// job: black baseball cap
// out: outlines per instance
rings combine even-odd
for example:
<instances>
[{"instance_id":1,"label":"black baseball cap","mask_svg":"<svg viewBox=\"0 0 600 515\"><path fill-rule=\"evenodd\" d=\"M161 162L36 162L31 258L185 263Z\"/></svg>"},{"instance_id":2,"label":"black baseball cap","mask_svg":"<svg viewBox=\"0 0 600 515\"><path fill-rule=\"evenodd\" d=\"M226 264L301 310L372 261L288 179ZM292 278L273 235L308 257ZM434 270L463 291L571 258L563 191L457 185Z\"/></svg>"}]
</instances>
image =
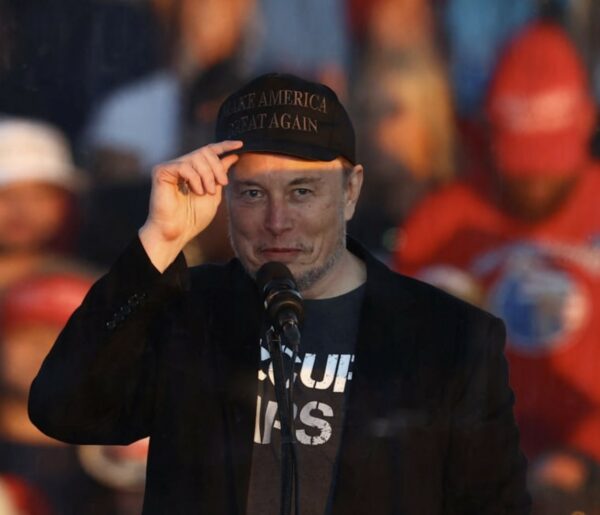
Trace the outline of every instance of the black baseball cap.
<instances>
[{"instance_id":1,"label":"black baseball cap","mask_svg":"<svg viewBox=\"0 0 600 515\"><path fill-rule=\"evenodd\" d=\"M309 81L290 74L269 73L256 78L228 97L222 104L218 114L216 128L216 140L241 140L245 145L232 153L255 152L269 152L313 160L330 161L341 156L356 165L355 150L355 135L352 123L346 111L333 90L322 84Z\"/></svg>"}]
</instances>

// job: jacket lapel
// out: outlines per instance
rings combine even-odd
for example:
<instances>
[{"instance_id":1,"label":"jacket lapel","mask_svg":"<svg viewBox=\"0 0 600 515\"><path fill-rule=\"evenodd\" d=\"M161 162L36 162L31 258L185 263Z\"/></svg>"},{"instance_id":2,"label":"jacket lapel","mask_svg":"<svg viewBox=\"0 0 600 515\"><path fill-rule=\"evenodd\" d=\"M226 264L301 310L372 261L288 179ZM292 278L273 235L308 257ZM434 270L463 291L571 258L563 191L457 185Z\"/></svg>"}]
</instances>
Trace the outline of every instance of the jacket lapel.
<instances>
[{"instance_id":1,"label":"jacket lapel","mask_svg":"<svg viewBox=\"0 0 600 515\"><path fill-rule=\"evenodd\" d=\"M220 318L214 326L220 334L213 336L221 348L217 349L223 412L225 421L226 439L229 443L226 457L230 462L233 495L231 499L230 513L239 514L245 513L252 455L257 389L257 373L259 361L259 341L262 316L256 286L236 260L232 265L231 286L225 292L222 288L215 299L218 304L213 311Z\"/></svg>"},{"instance_id":2,"label":"jacket lapel","mask_svg":"<svg viewBox=\"0 0 600 515\"><path fill-rule=\"evenodd\" d=\"M348 398L333 497L333 515L363 513L365 500L379 499L377 509L372 512L378 512L382 502L393 502L394 496L387 491L395 486L374 480L379 476L384 480L392 475L380 470L382 465L373 462L386 444L385 434L391 429L387 426L394 423L386 409L390 396L401 395L402 385L410 375L406 373L411 361L411 351L414 347L416 330L415 300L406 288L402 288L402 280L350 239L348 245L350 250L364 261L367 267L367 284L361 315L352 380ZM381 512L392 512L391 506Z\"/></svg>"}]
</instances>

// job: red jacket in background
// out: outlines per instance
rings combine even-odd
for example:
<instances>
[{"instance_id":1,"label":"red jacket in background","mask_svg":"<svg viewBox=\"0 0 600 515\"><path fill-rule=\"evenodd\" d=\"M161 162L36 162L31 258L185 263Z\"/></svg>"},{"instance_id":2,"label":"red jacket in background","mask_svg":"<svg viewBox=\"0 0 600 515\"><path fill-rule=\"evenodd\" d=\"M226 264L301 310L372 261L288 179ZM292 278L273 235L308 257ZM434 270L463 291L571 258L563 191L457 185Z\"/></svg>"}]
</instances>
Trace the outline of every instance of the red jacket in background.
<instances>
[{"instance_id":1,"label":"red jacket in background","mask_svg":"<svg viewBox=\"0 0 600 515\"><path fill-rule=\"evenodd\" d=\"M457 183L426 199L409 218L401 232L395 258L396 267L402 272L420 277L478 304L504 319L508 332L507 354L510 364L511 383L517 397L516 415L521 429L523 448L531 456L554 447L572 447L590 454L600 462L600 167L590 164L560 210L541 222L527 223L512 218L502 212L487 198L468 185Z\"/></svg>"}]
</instances>

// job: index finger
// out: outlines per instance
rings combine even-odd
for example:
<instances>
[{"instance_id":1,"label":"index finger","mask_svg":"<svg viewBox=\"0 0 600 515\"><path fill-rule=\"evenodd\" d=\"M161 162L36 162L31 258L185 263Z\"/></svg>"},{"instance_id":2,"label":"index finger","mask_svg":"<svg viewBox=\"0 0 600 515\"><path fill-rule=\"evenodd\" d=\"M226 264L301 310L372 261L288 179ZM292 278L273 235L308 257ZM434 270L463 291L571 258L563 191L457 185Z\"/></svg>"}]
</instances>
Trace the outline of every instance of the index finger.
<instances>
[{"instance_id":1,"label":"index finger","mask_svg":"<svg viewBox=\"0 0 600 515\"><path fill-rule=\"evenodd\" d=\"M207 145L212 151L218 155L235 150L240 149L243 145L243 141L239 140L226 140L214 143Z\"/></svg>"}]
</instances>

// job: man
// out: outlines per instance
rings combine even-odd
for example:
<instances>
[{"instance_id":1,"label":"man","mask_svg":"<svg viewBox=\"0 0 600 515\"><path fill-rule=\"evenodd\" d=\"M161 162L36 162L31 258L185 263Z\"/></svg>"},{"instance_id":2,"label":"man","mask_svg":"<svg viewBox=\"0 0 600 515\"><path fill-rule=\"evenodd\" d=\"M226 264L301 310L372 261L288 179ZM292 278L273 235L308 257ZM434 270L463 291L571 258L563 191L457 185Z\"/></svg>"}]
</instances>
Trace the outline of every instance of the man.
<instances>
[{"instance_id":1,"label":"man","mask_svg":"<svg viewBox=\"0 0 600 515\"><path fill-rule=\"evenodd\" d=\"M135 240L105 277L95 285L52 349L30 391L30 417L47 435L77 443L125 443L151 435L144 513L277 513L279 504L278 421L275 416L268 349L261 347L261 300L252 276L263 263L276 260L288 265L305 297L306 313L294 395L302 513L362 514L371 513L528 513L529 501L524 486L525 463L519 449L505 362L502 356L503 328L499 320L428 286L390 272L351 239L345 244L345 224L355 211L364 172L355 160L353 128L346 112L331 89L293 76L272 74L255 79L224 102L218 118L216 143L155 168L148 220ZM225 266L204 266L187 271L180 249L211 222L225 186L231 237L238 258Z\"/></svg>"},{"instance_id":2,"label":"man","mask_svg":"<svg viewBox=\"0 0 600 515\"><path fill-rule=\"evenodd\" d=\"M511 373L511 384L517 395L515 412L521 432L524 452L533 459L553 450L569 448L600 462L600 386L596 364L600 359L598 336L600 329L600 282L598 278L598 246L600 231L600 175L597 162L590 156L589 142L594 126L595 111L583 63L563 29L546 21L529 25L508 47L496 70L488 96L487 111L491 134L490 161L494 166L486 175L497 179L498 188L487 190L461 181L432 196L417 208L401 232L396 264L401 271L422 277L458 294L470 297L502 318L507 324L507 352Z\"/></svg>"},{"instance_id":3,"label":"man","mask_svg":"<svg viewBox=\"0 0 600 515\"><path fill-rule=\"evenodd\" d=\"M48 501L52 513L115 513L115 496L112 492L95 481L87 474L79 459L77 448L65 445L41 433L31 422L27 413L29 387L42 362L68 318L82 301L92 283L91 276L70 272L43 272L20 279L5 289L0 297L0 474L21 478L42 494Z\"/></svg>"},{"instance_id":4,"label":"man","mask_svg":"<svg viewBox=\"0 0 600 515\"><path fill-rule=\"evenodd\" d=\"M66 138L58 129L44 122L16 117L7 117L0 120L0 288L4 288L17 279L25 277L37 270L57 268L72 249L77 221L76 198L81 186Z\"/></svg>"}]
</instances>

